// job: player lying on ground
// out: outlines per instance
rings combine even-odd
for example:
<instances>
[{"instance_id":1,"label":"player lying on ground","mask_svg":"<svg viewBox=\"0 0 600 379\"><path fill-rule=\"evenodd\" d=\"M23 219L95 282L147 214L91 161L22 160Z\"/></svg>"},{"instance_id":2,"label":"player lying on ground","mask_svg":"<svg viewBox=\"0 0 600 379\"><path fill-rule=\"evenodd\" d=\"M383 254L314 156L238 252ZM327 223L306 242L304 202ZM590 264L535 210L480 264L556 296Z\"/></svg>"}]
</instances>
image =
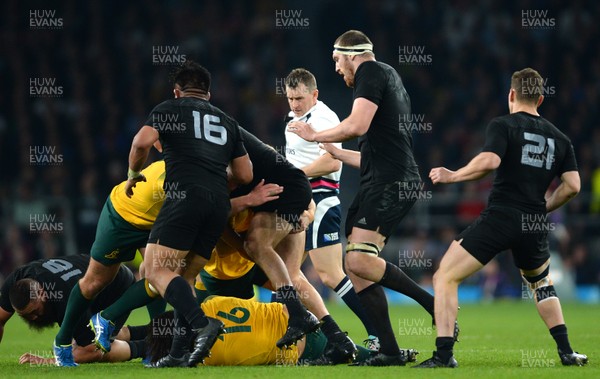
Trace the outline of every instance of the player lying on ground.
<instances>
[{"instance_id":1,"label":"player lying on ground","mask_svg":"<svg viewBox=\"0 0 600 379\"><path fill-rule=\"evenodd\" d=\"M197 298L200 302L210 296L223 296L250 299L254 298L254 285L273 290L266 276L259 267L228 246L219 243L212 257L202 270L200 276L195 285ZM320 350L320 354L314 354L302 360L303 365L332 365L348 362L347 357L340 355L338 351L329 349L325 346ZM357 351L357 356L354 362L360 363L378 352L360 347ZM412 349L401 349L409 357L409 361L416 361L417 351ZM315 334L310 332L307 336L307 341L311 341L311 336ZM364 355L369 351L372 355Z\"/></svg>"},{"instance_id":2,"label":"player lying on ground","mask_svg":"<svg viewBox=\"0 0 600 379\"><path fill-rule=\"evenodd\" d=\"M15 312L24 320L31 329L40 331L63 324L68 300L67 295L82 277L91 259L88 255L74 255L57 258L34 261L18 268L7 277L0 291L0 340L3 333L5 325ZM143 341L115 341L111 354L101 354L92 343L94 335L86 325L91 314L111 304L121 296L123 292L136 281L132 273L127 267L121 265L112 283L93 300L73 329L73 338L77 346L73 351L76 362L121 361L142 356L145 350ZM21 358L21 363L55 363L53 358L35 358L30 354L24 354ZM121 327L129 315L125 314L114 323Z\"/></svg>"},{"instance_id":3,"label":"player lying on ground","mask_svg":"<svg viewBox=\"0 0 600 379\"><path fill-rule=\"evenodd\" d=\"M430 368L441 367L458 367L453 353L452 327L456 318L458 285L465 279L481 269L500 252L511 249L515 264L520 270L525 283L535 295L536 307L557 345L559 357L563 365L583 365L587 363L587 356L574 352L570 345L560 303L549 275L550 257L547 238L549 227L547 214L560 207L576 196L580 189L580 180L573 147L568 137L550 122L539 115L538 108L543 102L543 80L538 72L530 68L513 73L508 98L509 114L493 119L487 126L485 144L481 153L471 160L466 166L454 171L441 167L433 168L429 175L433 183L454 183L480 179L496 169L496 174L487 207L476 221L456 237L445 254L433 278L435 297L435 315L437 327L436 350L431 358L414 367ZM549 186L558 175L562 182L547 199L543 198Z\"/></svg>"},{"instance_id":4,"label":"player lying on ground","mask_svg":"<svg viewBox=\"0 0 600 379\"><path fill-rule=\"evenodd\" d=\"M200 305L206 314L218 318L224 322L227 333L219 337L211 351L211 356L204 360L204 365L217 366L246 365L296 365L311 361L323 355L327 341L326 337L320 330L309 333L288 349L280 349L276 347L276 342L287 328L289 316L285 305L278 303L262 303L251 300L231 297L211 296ZM148 326L148 334L147 343L150 361L155 362L168 353L170 348L172 336L178 333L172 317L172 313L168 312L153 320ZM356 347L359 351L357 360L363 361L371 355L370 351L361 347ZM161 325L166 325L171 328L160 328Z\"/></svg>"}]
</instances>

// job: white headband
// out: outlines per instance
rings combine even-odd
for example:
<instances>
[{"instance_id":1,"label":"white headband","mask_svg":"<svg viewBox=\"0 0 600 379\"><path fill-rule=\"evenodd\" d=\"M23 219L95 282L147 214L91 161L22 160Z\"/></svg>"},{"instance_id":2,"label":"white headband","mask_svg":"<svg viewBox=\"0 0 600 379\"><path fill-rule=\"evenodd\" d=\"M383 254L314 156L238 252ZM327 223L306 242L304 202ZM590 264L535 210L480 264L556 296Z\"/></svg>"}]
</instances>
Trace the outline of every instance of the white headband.
<instances>
[{"instance_id":1,"label":"white headband","mask_svg":"<svg viewBox=\"0 0 600 379\"><path fill-rule=\"evenodd\" d=\"M346 46L334 45L334 52L337 53L350 56L359 55L364 53L373 51L373 45L368 43L364 43L366 44L362 44L350 46Z\"/></svg>"}]
</instances>

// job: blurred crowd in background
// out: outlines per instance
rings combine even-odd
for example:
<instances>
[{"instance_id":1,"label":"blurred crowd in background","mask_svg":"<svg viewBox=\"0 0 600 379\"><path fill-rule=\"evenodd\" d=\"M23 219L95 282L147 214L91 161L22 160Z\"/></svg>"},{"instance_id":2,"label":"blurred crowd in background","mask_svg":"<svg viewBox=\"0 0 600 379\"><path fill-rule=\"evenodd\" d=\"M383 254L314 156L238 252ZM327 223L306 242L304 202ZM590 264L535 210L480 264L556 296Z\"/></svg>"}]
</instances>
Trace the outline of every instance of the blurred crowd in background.
<instances>
[{"instance_id":1,"label":"blurred crowd in background","mask_svg":"<svg viewBox=\"0 0 600 379\"><path fill-rule=\"evenodd\" d=\"M264 141L281 150L284 145L284 115L289 111L282 81L294 67L305 67L316 75L321 99L344 119L351 109L352 93L335 72L331 56L333 40L347 29L362 29L374 42L376 58L397 68L412 99L412 111L422 127L413 132L414 150L429 197L420 201L387 246L383 254L403 267L425 284L429 283L438 261L453 237L474 219L485 206L493 177L467 184L433 187L427 177L430 168L442 165L454 170L468 162L483 146L485 124L494 117L507 113L507 96L512 72L529 66L538 70L546 81L546 99L539 112L572 139L582 179L582 193L551 217L550 243L559 263L578 285L597 285L600 281L600 53L596 46L600 38L600 3L585 1L484 1L475 6L464 0L441 2L430 0L395 1L389 0L300 2L267 0L249 1L74 1L27 3L10 0L1 3L0 106L0 280L16 267L34 259L90 251L100 210L112 187L125 179L130 142L154 106L172 96L169 74L180 60L193 59L210 69L213 80L211 101ZM490 297L510 296L521 289L518 274L508 253L503 255L476 279ZM357 171L346 167L342 177L341 203L345 212L358 187ZM415 268L410 263L415 256L427 263ZM344 145L355 149L355 141Z\"/></svg>"}]
</instances>

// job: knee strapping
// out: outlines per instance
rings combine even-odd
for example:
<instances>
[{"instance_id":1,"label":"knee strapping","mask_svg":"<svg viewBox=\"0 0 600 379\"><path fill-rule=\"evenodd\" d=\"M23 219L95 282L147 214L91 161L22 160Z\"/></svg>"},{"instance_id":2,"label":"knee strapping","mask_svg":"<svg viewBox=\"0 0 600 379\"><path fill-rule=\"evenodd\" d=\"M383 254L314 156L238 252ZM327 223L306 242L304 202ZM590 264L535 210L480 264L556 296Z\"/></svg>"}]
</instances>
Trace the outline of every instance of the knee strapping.
<instances>
[{"instance_id":1,"label":"knee strapping","mask_svg":"<svg viewBox=\"0 0 600 379\"><path fill-rule=\"evenodd\" d=\"M380 249L377 244L372 243L368 242L361 242L359 243L351 243L347 244L346 249L345 249L347 253L351 251L359 252L362 253L373 254L376 256L378 256L380 252Z\"/></svg>"},{"instance_id":2,"label":"knee strapping","mask_svg":"<svg viewBox=\"0 0 600 379\"><path fill-rule=\"evenodd\" d=\"M536 300L538 303L551 298L557 298L557 295L553 285L553 283L549 276L549 265L542 273L534 277L524 276L523 277L529 288L534 292L536 296Z\"/></svg>"}]
</instances>

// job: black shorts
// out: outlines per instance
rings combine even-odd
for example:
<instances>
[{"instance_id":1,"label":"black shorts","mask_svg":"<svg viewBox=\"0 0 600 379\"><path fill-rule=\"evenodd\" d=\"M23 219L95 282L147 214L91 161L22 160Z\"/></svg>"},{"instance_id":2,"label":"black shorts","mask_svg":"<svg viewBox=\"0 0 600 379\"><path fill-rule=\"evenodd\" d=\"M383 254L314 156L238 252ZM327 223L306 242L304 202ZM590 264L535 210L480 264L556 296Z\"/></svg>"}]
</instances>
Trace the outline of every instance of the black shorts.
<instances>
[{"instance_id":1,"label":"black shorts","mask_svg":"<svg viewBox=\"0 0 600 379\"><path fill-rule=\"evenodd\" d=\"M361 187L348 211L345 229L346 237L350 236L353 227L367 230L376 231L387 239L395 230L404 217L410 210L417 200L417 197L412 195L412 190L405 190L404 188L413 188L417 186L406 186L406 182L390 182L392 183L374 184L367 187Z\"/></svg>"},{"instance_id":2,"label":"black shorts","mask_svg":"<svg viewBox=\"0 0 600 379\"><path fill-rule=\"evenodd\" d=\"M165 192L165 201L150 232L148 243L159 244L174 249L185 251L189 250L209 260L211 253L225 227L230 209L230 202L227 196L219 196L202 187L194 186L178 189L176 196L171 196Z\"/></svg>"},{"instance_id":3,"label":"black shorts","mask_svg":"<svg viewBox=\"0 0 600 379\"><path fill-rule=\"evenodd\" d=\"M252 299L254 296L254 284L262 288L269 280L269 279L259 266L255 264L248 272L239 278L226 280L222 279L218 279L209 274L206 270L202 269L200 275L204 286L210 295L233 297L245 299Z\"/></svg>"},{"instance_id":4,"label":"black shorts","mask_svg":"<svg viewBox=\"0 0 600 379\"><path fill-rule=\"evenodd\" d=\"M511 249L515 264L519 268L525 270L537 269L548 260L550 256L548 246L547 235L552 226L547 220L547 215L540 213L528 213L515 208L496 206L490 206L481 213L478 219L469 226L455 238L456 242L462 239L461 246L465 249L482 264L486 264L502 251Z\"/></svg>"},{"instance_id":5,"label":"black shorts","mask_svg":"<svg viewBox=\"0 0 600 379\"><path fill-rule=\"evenodd\" d=\"M76 327L73 336L79 346L86 346L92 343L94 338L94 333L89 327L89 321L91 316L107 308L119 299L127 289L135 283L135 278L130 269L123 265L121 265L115 279L103 290L95 298L86 312L79 321ZM116 335L124 324L129 316L129 312L113 322L115 323L114 335Z\"/></svg>"},{"instance_id":6,"label":"black shorts","mask_svg":"<svg viewBox=\"0 0 600 379\"><path fill-rule=\"evenodd\" d=\"M253 209L254 213L261 212L277 213L278 218L285 220L295 227L299 224L300 217L308 207L312 198L312 189L308 180L306 177L299 177L298 180L283 184L285 190L279 195L279 199L267 202ZM276 179L269 182L280 184Z\"/></svg>"}]
</instances>

